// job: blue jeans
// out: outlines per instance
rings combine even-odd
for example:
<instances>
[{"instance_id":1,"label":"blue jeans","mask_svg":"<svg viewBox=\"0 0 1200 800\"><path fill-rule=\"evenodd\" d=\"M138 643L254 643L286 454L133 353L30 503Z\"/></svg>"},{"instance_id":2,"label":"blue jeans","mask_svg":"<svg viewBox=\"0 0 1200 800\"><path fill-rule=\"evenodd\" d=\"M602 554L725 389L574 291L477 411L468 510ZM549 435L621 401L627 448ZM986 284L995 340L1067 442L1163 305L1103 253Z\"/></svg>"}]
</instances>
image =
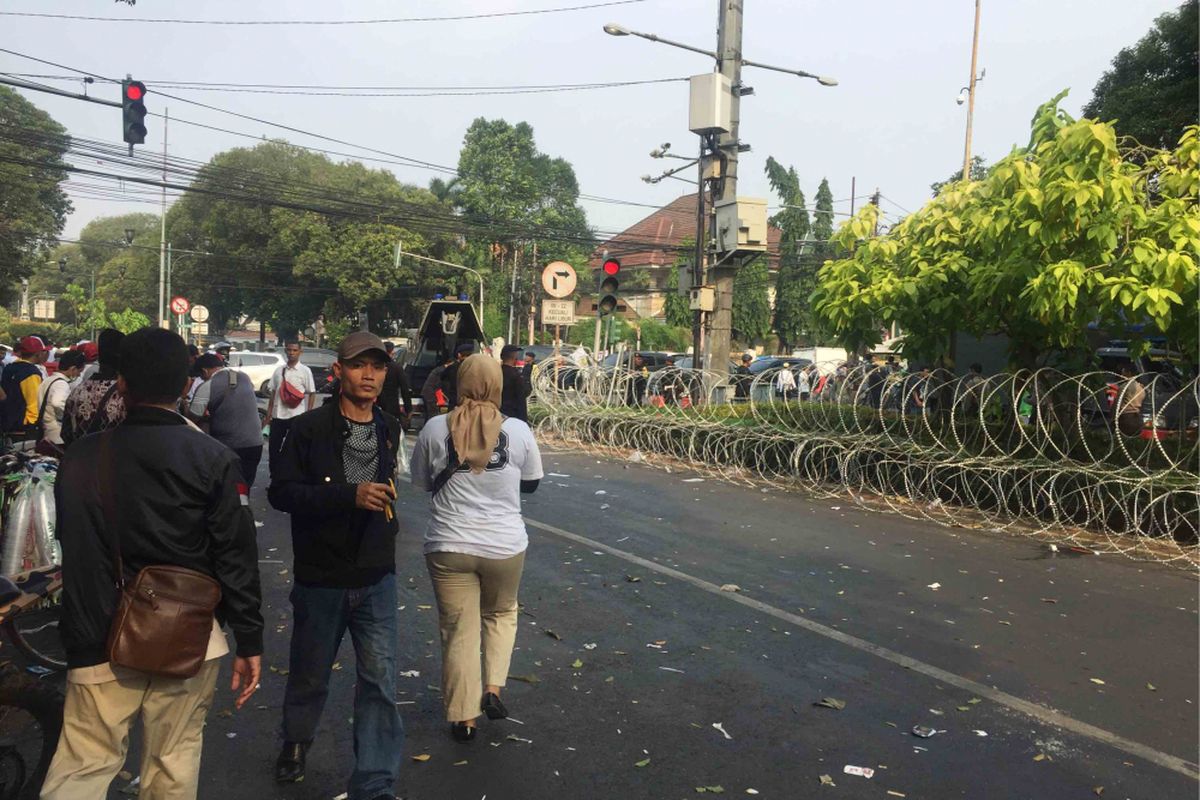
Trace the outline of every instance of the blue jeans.
<instances>
[{"instance_id":1,"label":"blue jeans","mask_svg":"<svg viewBox=\"0 0 1200 800\"><path fill-rule=\"evenodd\" d=\"M348 788L349 800L367 800L382 794L392 794L399 775L404 731L395 703L397 636L397 592L395 575L390 573L375 584L357 589L347 589L294 585L290 598L295 613L290 652L290 667L283 708L283 739L290 742L312 742L328 693L328 681L341 642L348 628L356 654L357 676L353 711L355 764Z\"/></svg>"}]
</instances>

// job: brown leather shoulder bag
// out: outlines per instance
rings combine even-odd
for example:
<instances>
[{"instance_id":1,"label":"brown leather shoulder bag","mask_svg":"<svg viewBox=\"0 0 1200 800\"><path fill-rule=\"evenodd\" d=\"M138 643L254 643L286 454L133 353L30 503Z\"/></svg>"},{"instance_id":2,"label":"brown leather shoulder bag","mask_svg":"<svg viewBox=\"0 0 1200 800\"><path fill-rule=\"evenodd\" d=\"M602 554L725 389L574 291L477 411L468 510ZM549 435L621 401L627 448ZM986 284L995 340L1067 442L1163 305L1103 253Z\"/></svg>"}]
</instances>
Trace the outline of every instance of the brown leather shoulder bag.
<instances>
[{"instance_id":1,"label":"brown leather shoulder bag","mask_svg":"<svg viewBox=\"0 0 1200 800\"><path fill-rule=\"evenodd\" d=\"M112 483L116 464L112 451L114 430L99 434L105 437L101 447L104 458L102 496L106 525L110 531L118 597L117 609L112 621L107 642L107 653L112 664L161 677L184 679L196 676L204 662L213 626L214 613L221 600L220 585L212 578L200 572L177 566L161 565L143 567L131 584L125 580L121 550L119 522Z\"/></svg>"}]
</instances>

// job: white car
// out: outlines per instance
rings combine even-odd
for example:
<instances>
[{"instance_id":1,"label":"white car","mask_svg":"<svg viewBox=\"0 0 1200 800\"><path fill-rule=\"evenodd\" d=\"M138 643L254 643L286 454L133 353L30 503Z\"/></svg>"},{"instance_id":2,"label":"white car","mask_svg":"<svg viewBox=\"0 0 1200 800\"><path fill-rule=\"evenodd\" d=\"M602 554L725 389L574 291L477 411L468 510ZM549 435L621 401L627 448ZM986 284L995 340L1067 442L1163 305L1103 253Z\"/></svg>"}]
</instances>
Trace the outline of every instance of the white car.
<instances>
[{"instance_id":1,"label":"white car","mask_svg":"<svg viewBox=\"0 0 1200 800\"><path fill-rule=\"evenodd\" d=\"M232 351L229 355L229 364L231 368L247 375L258 392L265 395L269 393L269 382L276 369L286 363L284 358L281 354L267 352Z\"/></svg>"}]
</instances>

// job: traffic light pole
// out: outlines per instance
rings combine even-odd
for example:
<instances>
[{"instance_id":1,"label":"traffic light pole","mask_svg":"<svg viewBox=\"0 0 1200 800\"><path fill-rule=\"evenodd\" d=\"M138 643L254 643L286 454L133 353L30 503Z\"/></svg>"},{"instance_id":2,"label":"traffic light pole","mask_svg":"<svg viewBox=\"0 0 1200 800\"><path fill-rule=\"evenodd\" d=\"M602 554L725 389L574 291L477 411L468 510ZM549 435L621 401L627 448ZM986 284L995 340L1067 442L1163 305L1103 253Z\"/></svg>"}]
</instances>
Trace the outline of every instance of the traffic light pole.
<instances>
[{"instance_id":1,"label":"traffic light pole","mask_svg":"<svg viewBox=\"0 0 1200 800\"><path fill-rule=\"evenodd\" d=\"M719 137L716 151L724 156L722 175L714 183L720 190L713 193L714 207L716 199L737 199L740 103L742 54L743 15L742 2L719 1L718 49L718 71L728 79L731 87L730 106L730 130ZM738 263L735 257L732 262L713 268L714 298L714 310L710 315L707 368L722 375L727 374L731 340L733 285Z\"/></svg>"}]
</instances>

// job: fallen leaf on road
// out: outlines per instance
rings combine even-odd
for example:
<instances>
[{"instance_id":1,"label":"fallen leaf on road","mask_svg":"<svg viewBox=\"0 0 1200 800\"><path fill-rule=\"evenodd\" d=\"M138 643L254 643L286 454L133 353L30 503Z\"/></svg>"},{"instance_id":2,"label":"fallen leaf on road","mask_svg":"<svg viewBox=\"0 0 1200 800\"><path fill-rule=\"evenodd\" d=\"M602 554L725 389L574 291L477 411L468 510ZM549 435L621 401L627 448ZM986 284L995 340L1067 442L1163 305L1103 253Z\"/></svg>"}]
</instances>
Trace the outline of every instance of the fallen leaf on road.
<instances>
[{"instance_id":1,"label":"fallen leaf on road","mask_svg":"<svg viewBox=\"0 0 1200 800\"><path fill-rule=\"evenodd\" d=\"M967 701L969 705L976 705L982 702L980 698L974 697Z\"/></svg>"},{"instance_id":2,"label":"fallen leaf on road","mask_svg":"<svg viewBox=\"0 0 1200 800\"><path fill-rule=\"evenodd\" d=\"M641 582L642 579L639 577L630 575L626 575L625 578L626 582L634 583Z\"/></svg>"},{"instance_id":3,"label":"fallen leaf on road","mask_svg":"<svg viewBox=\"0 0 1200 800\"><path fill-rule=\"evenodd\" d=\"M332 670L333 670L337 671L342 669L340 662L334 662L336 663L332 666Z\"/></svg>"},{"instance_id":4,"label":"fallen leaf on road","mask_svg":"<svg viewBox=\"0 0 1200 800\"><path fill-rule=\"evenodd\" d=\"M431 756L428 754L420 754L412 756L412 760L418 762L426 762L430 760Z\"/></svg>"},{"instance_id":5,"label":"fallen leaf on road","mask_svg":"<svg viewBox=\"0 0 1200 800\"><path fill-rule=\"evenodd\" d=\"M635 762L634 766L639 768L647 766L651 760L649 757L640 761Z\"/></svg>"},{"instance_id":6,"label":"fallen leaf on road","mask_svg":"<svg viewBox=\"0 0 1200 800\"><path fill-rule=\"evenodd\" d=\"M729 584L724 584L720 586L720 590L726 592L740 592L741 590L740 586L731 583Z\"/></svg>"},{"instance_id":7,"label":"fallen leaf on road","mask_svg":"<svg viewBox=\"0 0 1200 800\"><path fill-rule=\"evenodd\" d=\"M986 731L980 730L973 730L972 732L979 737L987 737L988 735Z\"/></svg>"},{"instance_id":8,"label":"fallen leaf on road","mask_svg":"<svg viewBox=\"0 0 1200 800\"><path fill-rule=\"evenodd\" d=\"M1089 679L1092 683L1099 685L1107 685L1103 679L1093 677Z\"/></svg>"},{"instance_id":9,"label":"fallen leaf on road","mask_svg":"<svg viewBox=\"0 0 1200 800\"><path fill-rule=\"evenodd\" d=\"M525 674L521 675L511 674L507 676L510 679L529 684L535 684L540 682L540 680L535 674Z\"/></svg>"},{"instance_id":10,"label":"fallen leaf on road","mask_svg":"<svg viewBox=\"0 0 1200 800\"><path fill-rule=\"evenodd\" d=\"M583 667L584 663L581 659L576 659L572 664L573 669L578 669Z\"/></svg>"},{"instance_id":11,"label":"fallen leaf on road","mask_svg":"<svg viewBox=\"0 0 1200 800\"><path fill-rule=\"evenodd\" d=\"M828 708L836 710L843 710L846 706L846 702L836 698L826 697L812 704L815 706Z\"/></svg>"},{"instance_id":12,"label":"fallen leaf on road","mask_svg":"<svg viewBox=\"0 0 1200 800\"><path fill-rule=\"evenodd\" d=\"M1146 687L1146 688L1151 691L1157 691L1156 687L1152 684L1147 682Z\"/></svg>"},{"instance_id":13,"label":"fallen leaf on road","mask_svg":"<svg viewBox=\"0 0 1200 800\"><path fill-rule=\"evenodd\" d=\"M545 629L544 634L556 640L561 641L562 637L554 631L549 629Z\"/></svg>"},{"instance_id":14,"label":"fallen leaf on road","mask_svg":"<svg viewBox=\"0 0 1200 800\"><path fill-rule=\"evenodd\" d=\"M1040 762L1046 760L1047 756L1043 753L1040 753L1033 757L1033 761Z\"/></svg>"},{"instance_id":15,"label":"fallen leaf on road","mask_svg":"<svg viewBox=\"0 0 1200 800\"><path fill-rule=\"evenodd\" d=\"M1041 602L1049 604L1057 604L1058 600L1053 598L1041 598Z\"/></svg>"},{"instance_id":16,"label":"fallen leaf on road","mask_svg":"<svg viewBox=\"0 0 1200 800\"><path fill-rule=\"evenodd\" d=\"M941 716L945 713L939 709L930 708L929 712L937 716Z\"/></svg>"},{"instance_id":17,"label":"fallen leaf on road","mask_svg":"<svg viewBox=\"0 0 1200 800\"><path fill-rule=\"evenodd\" d=\"M1093 793L1097 796L1101 796L1104 792L1104 786L1097 786L1093 788Z\"/></svg>"},{"instance_id":18,"label":"fallen leaf on road","mask_svg":"<svg viewBox=\"0 0 1200 800\"><path fill-rule=\"evenodd\" d=\"M963 712L967 712L971 710L970 706L966 705L961 705L956 707L958 711Z\"/></svg>"},{"instance_id":19,"label":"fallen leaf on road","mask_svg":"<svg viewBox=\"0 0 1200 800\"><path fill-rule=\"evenodd\" d=\"M941 585L939 582L935 582L926 586L928 588L935 591L941 589Z\"/></svg>"},{"instance_id":20,"label":"fallen leaf on road","mask_svg":"<svg viewBox=\"0 0 1200 800\"><path fill-rule=\"evenodd\" d=\"M819 776L820 785L836 786L831 776L827 774L823 774Z\"/></svg>"}]
</instances>

